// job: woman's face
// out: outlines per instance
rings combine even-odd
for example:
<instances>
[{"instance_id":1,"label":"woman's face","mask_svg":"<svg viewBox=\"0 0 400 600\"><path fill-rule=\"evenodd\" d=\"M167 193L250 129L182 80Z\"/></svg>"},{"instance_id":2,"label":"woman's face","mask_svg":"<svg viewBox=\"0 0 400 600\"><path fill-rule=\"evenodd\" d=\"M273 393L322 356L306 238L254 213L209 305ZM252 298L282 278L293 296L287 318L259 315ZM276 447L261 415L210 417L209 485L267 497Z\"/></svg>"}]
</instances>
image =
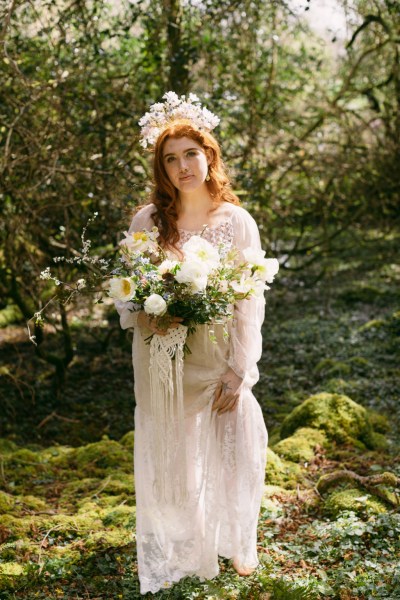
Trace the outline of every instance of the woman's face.
<instances>
[{"instance_id":1,"label":"woman's face","mask_svg":"<svg viewBox=\"0 0 400 600\"><path fill-rule=\"evenodd\" d=\"M208 166L209 162L206 153L202 146L192 139L188 137L170 138L165 142L163 150L163 161L166 172L172 184L182 193L190 193L206 183L204 183L208 172Z\"/></svg>"}]
</instances>

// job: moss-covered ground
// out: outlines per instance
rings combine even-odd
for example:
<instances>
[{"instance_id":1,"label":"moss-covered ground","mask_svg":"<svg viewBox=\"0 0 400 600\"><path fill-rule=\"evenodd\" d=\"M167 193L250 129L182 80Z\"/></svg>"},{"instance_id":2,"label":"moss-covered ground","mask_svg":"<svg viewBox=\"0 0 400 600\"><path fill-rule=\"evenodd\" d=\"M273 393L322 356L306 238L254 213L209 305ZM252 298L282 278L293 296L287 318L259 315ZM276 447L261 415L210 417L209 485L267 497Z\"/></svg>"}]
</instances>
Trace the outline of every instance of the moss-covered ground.
<instances>
[{"instance_id":1,"label":"moss-covered ground","mask_svg":"<svg viewBox=\"0 0 400 600\"><path fill-rule=\"evenodd\" d=\"M393 600L400 597L400 557L399 467L399 345L400 317L398 295L400 272L397 266L364 258L360 263L345 261L320 283L282 272L269 293L264 333L264 351L255 392L262 406L270 436L265 493L259 523L260 568L249 578L238 578L228 561L220 561L221 573L214 581L185 580L153 597L164 599L312 599L335 598L342 600L382 598ZM0 599L140 599L135 556L135 500L132 468L133 430L133 405L129 333L120 332L115 317L90 322L78 314L72 331L78 354L70 368L64 393L57 396L52 388L50 367L38 361L21 325L10 325L0 330L1 439L0 444ZM56 348L56 338L49 341Z\"/></svg>"}]
</instances>

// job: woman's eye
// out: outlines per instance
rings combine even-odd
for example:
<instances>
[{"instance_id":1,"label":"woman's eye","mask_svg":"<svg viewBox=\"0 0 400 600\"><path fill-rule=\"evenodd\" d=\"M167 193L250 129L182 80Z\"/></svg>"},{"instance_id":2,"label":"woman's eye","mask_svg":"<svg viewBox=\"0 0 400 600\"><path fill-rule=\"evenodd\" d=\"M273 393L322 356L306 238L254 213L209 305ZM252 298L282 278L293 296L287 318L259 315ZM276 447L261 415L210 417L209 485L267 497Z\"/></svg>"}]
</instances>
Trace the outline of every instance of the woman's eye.
<instances>
[{"instance_id":1,"label":"woman's eye","mask_svg":"<svg viewBox=\"0 0 400 600\"><path fill-rule=\"evenodd\" d=\"M187 154L187 156L194 156L196 155L196 151L189 151Z\"/></svg>"},{"instance_id":2,"label":"woman's eye","mask_svg":"<svg viewBox=\"0 0 400 600\"><path fill-rule=\"evenodd\" d=\"M176 158L171 156L167 158L167 163L173 162L172 161Z\"/></svg>"}]
</instances>

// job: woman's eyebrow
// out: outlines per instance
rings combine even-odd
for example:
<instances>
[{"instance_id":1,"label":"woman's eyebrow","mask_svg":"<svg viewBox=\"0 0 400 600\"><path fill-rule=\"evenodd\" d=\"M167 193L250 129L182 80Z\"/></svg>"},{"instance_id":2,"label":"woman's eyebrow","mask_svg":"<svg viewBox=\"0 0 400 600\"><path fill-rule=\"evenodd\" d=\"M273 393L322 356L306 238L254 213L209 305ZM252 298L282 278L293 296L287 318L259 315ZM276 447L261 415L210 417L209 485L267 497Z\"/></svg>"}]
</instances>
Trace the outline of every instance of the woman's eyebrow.
<instances>
[{"instance_id":1,"label":"woman's eyebrow","mask_svg":"<svg viewBox=\"0 0 400 600\"><path fill-rule=\"evenodd\" d=\"M188 148L183 151L186 152L192 150L198 150L198 148ZM164 159L165 158L169 156L174 155L174 153L168 153L164 155Z\"/></svg>"}]
</instances>

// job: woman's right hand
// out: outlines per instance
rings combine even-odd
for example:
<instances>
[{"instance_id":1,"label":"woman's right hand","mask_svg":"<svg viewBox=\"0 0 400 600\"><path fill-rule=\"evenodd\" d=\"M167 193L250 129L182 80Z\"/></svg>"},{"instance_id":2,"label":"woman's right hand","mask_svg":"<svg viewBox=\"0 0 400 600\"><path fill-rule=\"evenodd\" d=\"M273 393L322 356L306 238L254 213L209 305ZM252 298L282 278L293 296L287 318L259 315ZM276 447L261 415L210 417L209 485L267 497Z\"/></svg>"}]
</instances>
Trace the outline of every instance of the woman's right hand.
<instances>
[{"instance_id":1,"label":"woman's right hand","mask_svg":"<svg viewBox=\"0 0 400 600\"><path fill-rule=\"evenodd\" d=\"M144 311L140 311L137 321L137 325L142 329L146 329L152 333L155 333L159 335L166 335L169 328L176 328L180 323L183 319L180 317L170 317L170 319L166 325L164 324L165 322L161 325L158 317L153 316L148 314Z\"/></svg>"}]
</instances>

